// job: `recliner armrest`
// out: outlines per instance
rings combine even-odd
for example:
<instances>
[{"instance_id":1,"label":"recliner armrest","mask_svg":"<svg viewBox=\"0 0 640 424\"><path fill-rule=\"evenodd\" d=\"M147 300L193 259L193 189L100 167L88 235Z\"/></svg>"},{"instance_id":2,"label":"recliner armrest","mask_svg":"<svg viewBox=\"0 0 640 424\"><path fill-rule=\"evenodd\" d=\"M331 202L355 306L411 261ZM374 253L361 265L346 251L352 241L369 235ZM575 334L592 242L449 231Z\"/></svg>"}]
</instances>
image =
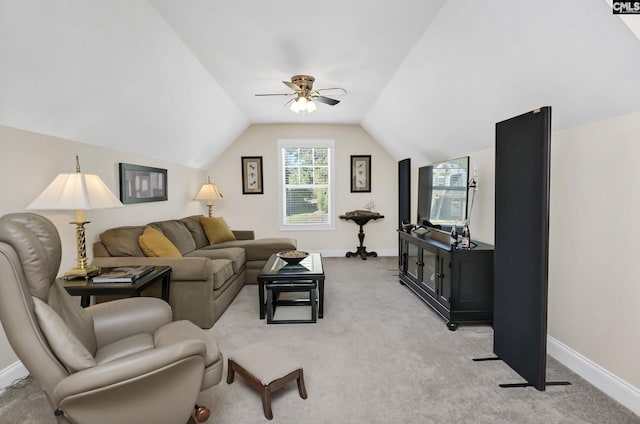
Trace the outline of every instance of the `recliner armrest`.
<instances>
[{"instance_id":1,"label":"recliner armrest","mask_svg":"<svg viewBox=\"0 0 640 424\"><path fill-rule=\"evenodd\" d=\"M199 340L190 340L164 347L150 349L101 365L78 372L63 379L54 387L51 400L54 406L62 409L63 413L74 422L90 422L98 424L118 422L130 422L133 412L145 410L145 422L175 424L176 420L176 412L186 418L193 407L193 400L200 390L204 371L205 343Z\"/></svg>"},{"instance_id":2,"label":"recliner armrest","mask_svg":"<svg viewBox=\"0 0 640 424\"><path fill-rule=\"evenodd\" d=\"M149 297L134 297L121 299L89 306L85 310L92 316L94 323L94 331L98 348L131 335L148 332L152 333L160 327L172 321L172 311L170 305L161 299Z\"/></svg>"}]
</instances>

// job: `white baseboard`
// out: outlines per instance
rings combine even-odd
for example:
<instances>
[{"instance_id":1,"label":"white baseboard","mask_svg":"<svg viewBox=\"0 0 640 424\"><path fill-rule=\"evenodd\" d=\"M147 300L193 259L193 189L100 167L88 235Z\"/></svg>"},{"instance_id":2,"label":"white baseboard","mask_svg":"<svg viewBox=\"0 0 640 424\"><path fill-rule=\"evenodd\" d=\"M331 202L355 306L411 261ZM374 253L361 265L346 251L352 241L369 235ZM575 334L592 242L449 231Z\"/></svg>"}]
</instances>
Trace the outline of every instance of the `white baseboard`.
<instances>
[{"instance_id":1,"label":"white baseboard","mask_svg":"<svg viewBox=\"0 0 640 424\"><path fill-rule=\"evenodd\" d=\"M321 250L317 252L324 257L345 257L347 251L343 250ZM398 249L396 248L394 249L385 249L375 250L378 256L398 256ZM351 250L352 252L356 250L355 245L354 248Z\"/></svg>"},{"instance_id":2,"label":"white baseboard","mask_svg":"<svg viewBox=\"0 0 640 424\"><path fill-rule=\"evenodd\" d=\"M16 362L1 370L0 371L0 394L4 393L7 387L8 387L17 380L26 377L29 373L28 371L20 361L16 361Z\"/></svg>"},{"instance_id":3,"label":"white baseboard","mask_svg":"<svg viewBox=\"0 0 640 424\"><path fill-rule=\"evenodd\" d=\"M580 354L552 337L548 335L547 342L547 351L549 355L580 376L597 388L630 410L640 417L640 390L631 385Z\"/></svg>"}]
</instances>

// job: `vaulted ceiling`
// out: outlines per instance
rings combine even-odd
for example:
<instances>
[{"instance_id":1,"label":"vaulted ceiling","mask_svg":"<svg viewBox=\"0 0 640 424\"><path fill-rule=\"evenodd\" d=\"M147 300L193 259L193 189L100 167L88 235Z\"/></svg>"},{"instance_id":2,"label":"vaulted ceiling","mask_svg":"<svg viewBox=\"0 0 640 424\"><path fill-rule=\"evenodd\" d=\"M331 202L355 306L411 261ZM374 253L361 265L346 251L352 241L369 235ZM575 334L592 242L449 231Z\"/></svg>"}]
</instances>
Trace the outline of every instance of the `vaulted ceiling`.
<instances>
[{"instance_id":1,"label":"vaulted ceiling","mask_svg":"<svg viewBox=\"0 0 640 424\"><path fill-rule=\"evenodd\" d=\"M252 123L360 124L395 158L413 157L419 164L451 157L493 146L494 123L547 104L553 107L553 128L560 129L640 110L640 42L602 0L539 0L535 2L507 0L330 0L318 1L282 0L269 2L262 0L120 0L98 1L74 0L0 0L0 124L202 168L207 167ZM298 73L316 76L314 88L343 87L348 92L335 107L322 104L311 114L295 114L283 106L290 97L255 97L256 93L290 93L282 81Z\"/></svg>"}]
</instances>

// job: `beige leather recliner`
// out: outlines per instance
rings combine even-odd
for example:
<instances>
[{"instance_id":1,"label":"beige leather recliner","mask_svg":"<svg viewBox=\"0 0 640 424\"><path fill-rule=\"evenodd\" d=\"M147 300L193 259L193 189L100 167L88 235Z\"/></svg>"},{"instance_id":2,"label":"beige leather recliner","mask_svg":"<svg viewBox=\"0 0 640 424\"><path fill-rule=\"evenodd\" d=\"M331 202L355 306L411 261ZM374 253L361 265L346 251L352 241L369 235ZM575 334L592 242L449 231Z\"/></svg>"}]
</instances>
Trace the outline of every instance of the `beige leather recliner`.
<instances>
[{"instance_id":1,"label":"beige leather recliner","mask_svg":"<svg viewBox=\"0 0 640 424\"><path fill-rule=\"evenodd\" d=\"M31 213L16 213L0 217L0 318L11 346L22 362L47 395L59 423L140 423L169 424L186 423L194 413L198 397L221 380L223 360L215 342L208 334L188 321L172 321L171 307L157 298L131 298L108 302L83 309L56 280L61 258L61 244L57 230L47 218ZM196 416L204 421L209 415L205 407Z\"/></svg>"}]
</instances>

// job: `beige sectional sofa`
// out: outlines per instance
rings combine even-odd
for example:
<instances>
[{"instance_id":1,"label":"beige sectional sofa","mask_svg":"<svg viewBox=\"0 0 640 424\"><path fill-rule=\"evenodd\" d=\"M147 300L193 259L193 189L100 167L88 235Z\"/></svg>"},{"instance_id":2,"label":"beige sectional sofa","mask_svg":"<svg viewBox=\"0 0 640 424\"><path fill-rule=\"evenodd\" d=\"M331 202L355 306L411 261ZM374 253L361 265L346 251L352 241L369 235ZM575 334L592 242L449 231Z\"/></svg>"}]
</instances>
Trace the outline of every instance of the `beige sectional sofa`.
<instances>
[{"instance_id":1,"label":"beige sectional sofa","mask_svg":"<svg viewBox=\"0 0 640 424\"><path fill-rule=\"evenodd\" d=\"M296 249L296 240L288 238L267 238L255 240L253 231L232 231L236 239L211 245L200 220L200 216L192 216L181 219L153 222L148 225L164 234L178 250L182 257L146 257L140 246L139 239L147 225L120 227L107 230L100 235L100 240L94 244L94 257L93 264L100 267L109 267L139 265L168 265L172 267L172 276L170 290L170 303L176 320L186 319L203 328L210 328L229 305L245 283L257 283L257 276L271 254L281 251Z\"/></svg>"}]
</instances>

